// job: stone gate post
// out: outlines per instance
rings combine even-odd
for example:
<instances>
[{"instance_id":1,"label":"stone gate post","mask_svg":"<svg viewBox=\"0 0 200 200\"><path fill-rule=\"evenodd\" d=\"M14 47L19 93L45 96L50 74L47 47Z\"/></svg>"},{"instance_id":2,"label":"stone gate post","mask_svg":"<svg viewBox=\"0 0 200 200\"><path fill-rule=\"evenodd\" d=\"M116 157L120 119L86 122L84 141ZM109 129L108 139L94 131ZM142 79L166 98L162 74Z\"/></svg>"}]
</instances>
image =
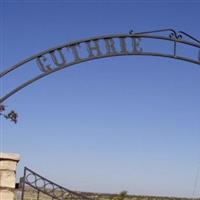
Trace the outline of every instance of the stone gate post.
<instances>
[{"instance_id":1,"label":"stone gate post","mask_svg":"<svg viewBox=\"0 0 200 200\"><path fill-rule=\"evenodd\" d=\"M20 159L20 155L19 154L7 153L1 153L0 151L0 200L14 200L14 194L16 179L16 166Z\"/></svg>"}]
</instances>

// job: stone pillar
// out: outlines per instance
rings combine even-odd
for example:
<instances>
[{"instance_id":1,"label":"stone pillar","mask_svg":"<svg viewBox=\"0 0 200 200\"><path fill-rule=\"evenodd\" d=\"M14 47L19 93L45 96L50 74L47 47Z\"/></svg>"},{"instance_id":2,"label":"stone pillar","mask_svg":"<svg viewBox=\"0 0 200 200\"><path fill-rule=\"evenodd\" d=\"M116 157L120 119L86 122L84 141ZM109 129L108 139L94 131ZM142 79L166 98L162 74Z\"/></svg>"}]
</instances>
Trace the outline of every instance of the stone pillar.
<instances>
[{"instance_id":1,"label":"stone pillar","mask_svg":"<svg viewBox=\"0 0 200 200\"><path fill-rule=\"evenodd\" d=\"M19 154L7 153L1 153L0 151L0 200L14 200L14 193L16 181L16 166L20 159L20 155Z\"/></svg>"}]
</instances>

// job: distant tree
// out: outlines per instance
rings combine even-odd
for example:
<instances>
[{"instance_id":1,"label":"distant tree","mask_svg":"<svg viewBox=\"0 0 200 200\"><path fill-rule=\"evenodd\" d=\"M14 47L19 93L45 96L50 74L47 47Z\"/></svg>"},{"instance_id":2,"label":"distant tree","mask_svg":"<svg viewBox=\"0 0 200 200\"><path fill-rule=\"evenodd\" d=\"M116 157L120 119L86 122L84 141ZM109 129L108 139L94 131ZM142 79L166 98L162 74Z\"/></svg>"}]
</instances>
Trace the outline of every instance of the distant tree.
<instances>
[{"instance_id":1,"label":"distant tree","mask_svg":"<svg viewBox=\"0 0 200 200\"><path fill-rule=\"evenodd\" d=\"M123 191L121 192L116 196L111 199L113 200L124 200L127 196L128 192L127 191Z\"/></svg>"}]
</instances>

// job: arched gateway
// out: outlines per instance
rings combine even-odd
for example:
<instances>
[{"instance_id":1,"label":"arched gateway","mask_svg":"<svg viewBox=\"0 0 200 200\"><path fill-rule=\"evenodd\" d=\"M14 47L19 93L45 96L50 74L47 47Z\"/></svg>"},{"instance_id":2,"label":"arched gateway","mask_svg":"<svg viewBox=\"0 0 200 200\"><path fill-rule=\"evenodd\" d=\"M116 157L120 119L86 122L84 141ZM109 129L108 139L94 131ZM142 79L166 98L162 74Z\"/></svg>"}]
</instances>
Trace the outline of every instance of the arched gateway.
<instances>
[{"instance_id":1,"label":"arched gateway","mask_svg":"<svg viewBox=\"0 0 200 200\"><path fill-rule=\"evenodd\" d=\"M172 58L200 65L200 41L188 34L182 31L177 32L172 29L163 29L154 31L135 33L131 31L127 34L110 35L90 38L61 45L57 47L49 49L28 58L9 68L4 71L0 72L0 80L9 80L9 75L22 69L26 68L30 69L31 68L35 70L30 79L30 77L26 79L26 74L23 76L25 79L17 86L3 94L1 90L0 103L0 116L4 108L3 103L11 96L32 83L54 72L61 70L65 68L79 63L96 59L114 56L132 55L155 56ZM67 199L90 200L95 198L89 198L87 194L74 192L52 182L29 169L25 167L24 176L22 179L22 194L21 199L24 200L25 185L28 185L37 191L37 199L40 199L40 193L46 194L48 196L53 199L62 200ZM7 115L3 115L7 118L9 118L16 123L16 113L12 111Z\"/></svg>"},{"instance_id":2,"label":"arched gateway","mask_svg":"<svg viewBox=\"0 0 200 200\"><path fill-rule=\"evenodd\" d=\"M34 68L38 70L32 77L27 80L22 81L21 85L16 86L5 94L0 97L0 105L7 99L14 94L30 84L52 73L73 65L95 59L104 58L114 56L134 55L141 56L155 56L172 58L200 65L200 41L188 34L182 31L177 32L172 29L159 30L146 32L134 33L130 30L129 34L123 34L109 35L80 40L61 45L41 52L26 59L9 68L4 71L0 72L0 79L7 78L8 75L24 68Z\"/></svg>"}]
</instances>

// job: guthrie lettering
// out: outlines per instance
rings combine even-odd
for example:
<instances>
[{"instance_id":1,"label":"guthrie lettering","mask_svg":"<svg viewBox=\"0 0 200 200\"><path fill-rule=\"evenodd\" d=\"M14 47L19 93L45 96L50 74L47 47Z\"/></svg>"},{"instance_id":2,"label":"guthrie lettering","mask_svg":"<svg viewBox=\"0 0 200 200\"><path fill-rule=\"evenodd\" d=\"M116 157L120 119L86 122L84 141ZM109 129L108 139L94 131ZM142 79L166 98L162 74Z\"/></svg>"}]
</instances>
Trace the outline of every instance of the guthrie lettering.
<instances>
[{"instance_id":1,"label":"guthrie lettering","mask_svg":"<svg viewBox=\"0 0 200 200\"><path fill-rule=\"evenodd\" d=\"M46 55L41 55L43 56L40 56L36 58L36 62L39 68L42 72L47 73L51 71L52 70L51 65L48 61L47 57L44 56Z\"/></svg>"},{"instance_id":2,"label":"guthrie lettering","mask_svg":"<svg viewBox=\"0 0 200 200\"><path fill-rule=\"evenodd\" d=\"M50 54L55 65L59 67L64 67L67 63L67 62L62 52L62 49L57 49L59 50L56 50L50 53ZM58 56L59 54L59 58L58 60ZM57 52L57 56L56 54Z\"/></svg>"},{"instance_id":3,"label":"guthrie lettering","mask_svg":"<svg viewBox=\"0 0 200 200\"><path fill-rule=\"evenodd\" d=\"M90 58L99 57L97 56L102 56L102 54L100 50L100 46L99 45L98 40L94 40L96 41L92 41L86 42L88 54L89 54L88 57ZM94 52L95 50L96 54L95 56ZM93 47L92 45L93 42Z\"/></svg>"}]
</instances>

